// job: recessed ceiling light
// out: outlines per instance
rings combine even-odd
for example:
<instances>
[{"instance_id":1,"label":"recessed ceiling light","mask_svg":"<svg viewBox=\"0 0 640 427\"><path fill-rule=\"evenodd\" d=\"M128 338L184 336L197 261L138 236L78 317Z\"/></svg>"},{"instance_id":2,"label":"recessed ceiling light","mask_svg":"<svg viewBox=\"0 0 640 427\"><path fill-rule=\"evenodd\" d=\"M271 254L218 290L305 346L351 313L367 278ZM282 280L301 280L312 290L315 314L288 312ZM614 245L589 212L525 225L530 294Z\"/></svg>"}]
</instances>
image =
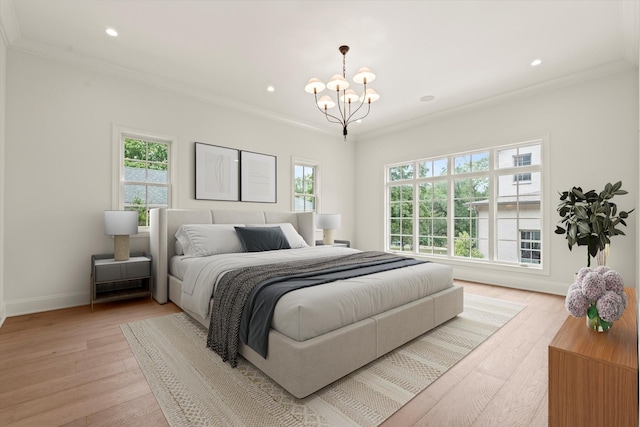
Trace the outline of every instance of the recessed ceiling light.
<instances>
[{"instance_id":1,"label":"recessed ceiling light","mask_svg":"<svg viewBox=\"0 0 640 427\"><path fill-rule=\"evenodd\" d=\"M434 100L435 98L435 96L431 95L427 95L420 98L421 103L422 102L429 102Z\"/></svg>"},{"instance_id":2,"label":"recessed ceiling light","mask_svg":"<svg viewBox=\"0 0 640 427\"><path fill-rule=\"evenodd\" d=\"M539 65L543 62L542 61L541 59L536 59L531 62L531 66L535 66L534 67Z\"/></svg>"},{"instance_id":3,"label":"recessed ceiling light","mask_svg":"<svg viewBox=\"0 0 640 427\"><path fill-rule=\"evenodd\" d=\"M108 28L107 27L106 32L109 36L116 37L118 36L118 32L114 29L112 28Z\"/></svg>"},{"instance_id":4,"label":"recessed ceiling light","mask_svg":"<svg viewBox=\"0 0 640 427\"><path fill-rule=\"evenodd\" d=\"M275 90L274 86L271 86L271 85L267 87L267 91L270 92L274 92Z\"/></svg>"}]
</instances>

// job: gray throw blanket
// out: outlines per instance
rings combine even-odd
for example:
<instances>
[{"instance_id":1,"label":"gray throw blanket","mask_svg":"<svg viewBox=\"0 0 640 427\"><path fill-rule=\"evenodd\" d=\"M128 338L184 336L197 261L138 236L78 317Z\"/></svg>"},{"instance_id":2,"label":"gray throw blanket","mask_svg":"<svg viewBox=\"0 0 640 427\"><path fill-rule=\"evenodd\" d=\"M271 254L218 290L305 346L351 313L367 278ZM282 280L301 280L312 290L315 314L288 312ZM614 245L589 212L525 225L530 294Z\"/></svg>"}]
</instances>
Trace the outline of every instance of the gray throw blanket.
<instances>
[{"instance_id":1,"label":"gray throw blanket","mask_svg":"<svg viewBox=\"0 0 640 427\"><path fill-rule=\"evenodd\" d=\"M315 272L343 266L354 266L389 262L408 258L392 254L371 251L341 256L310 260L304 260L284 263L261 265L230 271L221 278L214 293L211 319L207 342L207 346L220 355L224 361L229 361L233 367L237 367L237 355L240 325L243 311L248 298L254 288L261 283L272 278L283 278L287 276Z\"/></svg>"}]
</instances>

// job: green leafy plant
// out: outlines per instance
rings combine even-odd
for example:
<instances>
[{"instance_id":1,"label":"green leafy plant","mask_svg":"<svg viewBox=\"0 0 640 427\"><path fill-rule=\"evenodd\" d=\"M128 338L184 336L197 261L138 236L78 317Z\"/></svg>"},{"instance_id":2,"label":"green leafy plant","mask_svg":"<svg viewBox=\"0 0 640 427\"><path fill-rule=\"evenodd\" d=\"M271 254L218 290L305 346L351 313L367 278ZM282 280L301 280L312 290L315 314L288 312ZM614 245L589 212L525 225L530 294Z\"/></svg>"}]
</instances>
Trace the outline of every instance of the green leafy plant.
<instances>
[{"instance_id":1,"label":"green leafy plant","mask_svg":"<svg viewBox=\"0 0 640 427\"><path fill-rule=\"evenodd\" d=\"M570 251L574 245L587 246L587 266L590 266L591 257L595 257L598 251L605 249L606 245L610 243L610 237L618 235L625 235L625 233L617 227L627 225L625 221L633 210L627 212L618 210L616 203L610 201L614 196L627 194L627 191L621 189L622 181L613 184L607 183L603 191L598 193L594 190L585 192L579 187L574 187L569 191L560 192L560 202L557 209L562 219L558 223L555 233L565 235Z\"/></svg>"}]
</instances>

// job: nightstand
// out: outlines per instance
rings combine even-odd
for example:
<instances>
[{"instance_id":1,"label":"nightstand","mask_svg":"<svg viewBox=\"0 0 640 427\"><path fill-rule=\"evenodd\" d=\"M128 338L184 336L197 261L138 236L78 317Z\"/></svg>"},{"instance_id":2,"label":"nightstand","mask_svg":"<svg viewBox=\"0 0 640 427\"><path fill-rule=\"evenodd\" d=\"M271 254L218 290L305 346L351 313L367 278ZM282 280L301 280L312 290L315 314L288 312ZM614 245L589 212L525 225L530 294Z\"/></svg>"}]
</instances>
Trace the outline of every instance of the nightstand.
<instances>
[{"instance_id":1,"label":"nightstand","mask_svg":"<svg viewBox=\"0 0 640 427\"><path fill-rule=\"evenodd\" d=\"M350 241L346 240L334 240L334 244L333 245L329 245L327 246L342 247L350 247ZM317 245L315 246L324 246L324 244L322 240L316 240L315 244Z\"/></svg>"},{"instance_id":2,"label":"nightstand","mask_svg":"<svg viewBox=\"0 0 640 427\"><path fill-rule=\"evenodd\" d=\"M99 254L91 256L90 301L92 312L95 303L151 296L152 271L151 266L152 256L144 251L139 253L132 253L129 259L125 261L115 261L112 254Z\"/></svg>"}]
</instances>

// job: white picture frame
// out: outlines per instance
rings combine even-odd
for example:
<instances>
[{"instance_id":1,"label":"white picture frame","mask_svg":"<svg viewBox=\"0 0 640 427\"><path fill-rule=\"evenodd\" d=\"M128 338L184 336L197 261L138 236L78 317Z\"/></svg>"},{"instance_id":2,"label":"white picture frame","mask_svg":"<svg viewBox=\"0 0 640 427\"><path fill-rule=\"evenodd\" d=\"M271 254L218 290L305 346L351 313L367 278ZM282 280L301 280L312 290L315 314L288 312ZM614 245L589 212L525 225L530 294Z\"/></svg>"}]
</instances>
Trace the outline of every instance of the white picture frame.
<instances>
[{"instance_id":1,"label":"white picture frame","mask_svg":"<svg viewBox=\"0 0 640 427\"><path fill-rule=\"evenodd\" d=\"M240 200L244 202L277 203L277 156L263 154L247 151L240 151L241 174L240 193L241 193Z\"/></svg>"},{"instance_id":2,"label":"white picture frame","mask_svg":"<svg viewBox=\"0 0 640 427\"><path fill-rule=\"evenodd\" d=\"M197 142L195 142L195 196L196 200L208 200L239 201L239 150Z\"/></svg>"}]
</instances>

